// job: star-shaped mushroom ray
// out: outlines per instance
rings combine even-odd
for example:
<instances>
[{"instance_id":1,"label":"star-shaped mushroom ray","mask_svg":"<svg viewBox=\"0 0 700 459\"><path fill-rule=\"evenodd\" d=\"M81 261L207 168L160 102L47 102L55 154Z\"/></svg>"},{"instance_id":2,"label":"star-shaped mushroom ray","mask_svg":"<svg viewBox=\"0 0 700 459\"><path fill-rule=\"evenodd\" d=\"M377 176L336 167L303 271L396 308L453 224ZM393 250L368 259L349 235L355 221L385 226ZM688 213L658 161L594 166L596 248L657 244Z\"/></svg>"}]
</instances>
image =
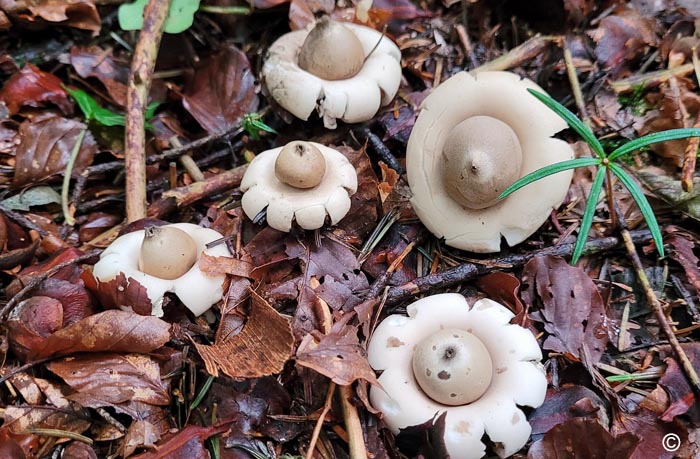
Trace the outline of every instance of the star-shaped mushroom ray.
<instances>
[{"instance_id":1,"label":"star-shaped mushroom ray","mask_svg":"<svg viewBox=\"0 0 700 459\"><path fill-rule=\"evenodd\" d=\"M485 446L481 441L485 431L500 457L510 456L526 443L532 429L518 405L540 406L544 399L547 383L539 361L542 356L540 348L530 331L510 323L513 313L497 302L487 299L479 300L470 308L464 297L458 294L441 294L419 300L407 307L408 316L394 315L388 317L378 326L371 338L368 348L368 358L372 367L383 372L379 378L381 387L372 387L370 394L371 403L382 411L387 423L394 432L406 427L423 423L440 413L446 412L445 444L453 459L478 459L484 455ZM425 338L440 330L450 328L461 329L473 334L484 344L492 360L493 370L491 383L485 393L477 400L466 405L446 406L432 400L421 390L413 372L412 360L415 347Z\"/></svg>"},{"instance_id":2,"label":"star-shaped mushroom ray","mask_svg":"<svg viewBox=\"0 0 700 459\"><path fill-rule=\"evenodd\" d=\"M266 215L269 226L280 231L289 232L295 219L301 228L310 230L322 227L328 214L333 225L341 220L349 211L351 203L350 196L357 191L357 175L353 166L342 153L320 144L308 142L318 148L326 162L326 171L320 183L312 188L301 189L286 184L279 180L275 174L275 162L283 147L265 151L257 155L249 165L241 183L241 189L244 193L242 200L242 207L249 218L254 219L263 209L267 208Z\"/></svg>"}]
</instances>

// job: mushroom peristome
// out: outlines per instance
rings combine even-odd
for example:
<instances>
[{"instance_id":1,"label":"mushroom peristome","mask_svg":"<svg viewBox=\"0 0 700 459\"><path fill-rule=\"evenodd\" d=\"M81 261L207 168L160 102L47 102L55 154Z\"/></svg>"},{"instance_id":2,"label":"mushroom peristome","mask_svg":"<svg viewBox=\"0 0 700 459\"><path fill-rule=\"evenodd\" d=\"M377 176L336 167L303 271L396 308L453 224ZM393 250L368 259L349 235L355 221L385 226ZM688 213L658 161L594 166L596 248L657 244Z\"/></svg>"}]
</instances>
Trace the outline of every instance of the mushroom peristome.
<instances>
[{"instance_id":1,"label":"mushroom peristome","mask_svg":"<svg viewBox=\"0 0 700 459\"><path fill-rule=\"evenodd\" d=\"M348 23L339 23L322 17L313 30L299 30L288 33L277 39L268 50L262 70L263 80L271 96L278 104L298 118L306 120L316 109L327 128L335 129L337 119L350 123L366 121L372 118L381 106L389 104L398 90L401 78L401 51L391 40L379 32L366 26ZM320 49L315 51L313 40L306 41L308 36L321 28L332 31L328 35L337 33L331 29L337 27L345 28L358 40L315 40ZM337 72L324 69L329 62L344 67ZM357 61L358 55L362 60L359 68L348 61ZM302 57L306 70L300 66L298 57ZM351 51L344 51L345 46L350 46ZM309 48L308 52L302 51L304 46ZM318 54L317 59L312 58L314 53ZM319 76L311 71L324 75ZM352 49L360 46L360 50Z\"/></svg>"},{"instance_id":2,"label":"mushroom peristome","mask_svg":"<svg viewBox=\"0 0 700 459\"><path fill-rule=\"evenodd\" d=\"M445 239L447 245L476 252L499 252L502 235L510 246L519 243L536 231L565 197L572 177L572 171L565 171L539 180L499 201L498 196L515 180L544 166L573 158L573 151L569 144L552 136L566 127L566 122L528 93L527 89L543 90L533 82L508 72L479 72L475 74L460 72L439 85L424 101L408 142L406 159L408 179L413 195L411 203L418 216L430 231Z\"/></svg>"},{"instance_id":3,"label":"mushroom peristome","mask_svg":"<svg viewBox=\"0 0 700 459\"><path fill-rule=\"evenodd\" d=\"M188 223L177 223L157 227L163 230L174 229L184 233L192 239L196 252L196 256L191 265L184 273L173 279L168 279L145 273L140 264L142 249L147 231L154 231L150 229L134 231L121 236L111 243L100 256L100 260L93 266L93 275L99 282L108 282L116 278L119 273L123 273L127 282L133 279L145 288L152 305L152 315L163 316L162 301L166 292L173 292L187 308L198 317L222 298L224 275L212 275L202 272L196 264L203 253L212 256L231 256L224 243L208 247L206 245L224 237L215 230ZM160 255L165 259L167 254L161 248ZM186 252L173 247L177 254ZM153 264L158 265L162 260L153 260ZM157 246L153 254L158 256ZM117 286L118 289L126 286Z\"/></svg>"},{"instance_id":4,"label":"mushroom peristome","mask_svg":"<svg viewBox=\"0 0 700 459\"><path fill-rule=\"evenodd\" d=\"M267 222L272 228L285 232L290 232L294 220L303 229L308 230L322 228L328 215L332 224L337 223L349 212L351 204L350 196L357 191L357 174L353 166L343 154L334 149L314 142L294 141L284 146L262 152L256 156L248 166L241 183L240 188L244 193L242 200L243 210L249 218L254 219L262 211L266 209ZM292 170L296 162L292 160L278 161L283 154L295 155L300 154L301 158L296 161L302 163L306 155L315 158L303 175L304 169ZM309 187L298 183L310 180L313 184L317 179L314 169L322 166L323 174L316 185Z\"/></svg>"},{"instance_id":5,"label":"mushroom peristome","mask_svg":"<svg viewBox=\"0 0 700 459\"><path fill-rule=\"evenodd\" d=\"M470 308L465 298L458 294L449 293L430 296L417 301L407 307L408 316L392 315L382 321L373 334L368 346L368 358L371 366L382 373L379 378L381 387L371 387L370 399L374 407L382 411L385 420L394 433L406 427L422 424L445 412L445 446L453 459L477 459L483 457L486 446L480 441L485 431L500 457L506 457L518 451L528 440L531 430L523 412L516 405L538 407L544 400L547 384L544 372L539 362L542 357L541 350L531 332L517 325L509 324L514 314L497 302L487 299L479 300ZM464 336L468 336L466 358L462 359L462 368L448 364L449 368L431 367L424 368L418 363L421 346L431 340L434 334L459 335L458 341ZM432 377L435 386L456 377L464 384L465 400L473 400L450 406L431 398L424 389ZM438 362L453 359L460 360L463 349L448 343L444 346L431 344L428 351L439 354ZM462 396L449 384L437 390L445 389L441 396L455 399ZM489 355L475 364L471 357L483 356L484 349ZM449 373L440 376L440 370Z\"/></svg>"}]
</instances>

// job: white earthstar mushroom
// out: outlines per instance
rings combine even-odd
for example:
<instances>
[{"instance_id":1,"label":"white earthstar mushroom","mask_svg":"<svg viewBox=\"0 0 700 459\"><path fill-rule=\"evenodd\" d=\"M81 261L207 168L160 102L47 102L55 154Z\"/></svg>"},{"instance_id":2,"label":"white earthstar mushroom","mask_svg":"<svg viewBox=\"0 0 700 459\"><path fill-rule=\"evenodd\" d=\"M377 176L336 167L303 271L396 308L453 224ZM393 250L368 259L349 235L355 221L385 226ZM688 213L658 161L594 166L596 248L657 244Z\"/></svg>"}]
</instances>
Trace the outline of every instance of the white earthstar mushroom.
<instances>
[{"instance_id":1,"label":"white earthstar mushroom","mask_svg":"<svg viewBox=\"0 0 700 459\"><path fill-rule=\"evenodd\" d=\"M123 273L128 282L133 279L144 287L152 304L152 315L160 317L164 314L162 307L164 294L172 291L195 316L200 315L222 298L224 275L210 275L201 271L197 265L202 253L212 256L230 256L228 249L222 244L207 248L206 245L224 236L214 230L187 223L177 223L136 231L120 236L106 248L93 268L93 275L100 282L108 282L116 278L119 273Z\"/></svg>"},{"instance_id":2,"label":"white earthstar mushroom","mask_svg":"<svg viewBox=\"0 0 700 459\"><path fill-rule=\"evenodd\" d=\"M366 121L372 118L382 106L389 104L398 90L401 78L401 51L391 40L377 31L368 27L349 23L340 23L323 17L312 30L300 30L287 33L274 42L268 51L262 70L263 79L271 96L278 104L298 118L306 121L315 109L323 120L325 127L333 130L336 126L336 119L351 123Z\"/></svg>"},{"instance_id":3,"label":"white earthstar mushroom","mask_svg":"<svg viewBox=\"0 0 700 459\"><path fill-rule=\"evenodd\" d=\"M249 218L254 219L262 210L266 209L267 222L272 228L285 232L290 232L294 220L304 230L320 229L325 223L326 216L330 217L331 224L335 224L347 214L351 205L350 196L357 191L357 175L353 166L342 153L318 143L301 141L294 141L284 146L265 151L257 155L249 165L242 180L240 188L244 193L242 200L243 210Z\"/></svg>"},{"instance_id":4,"label":"white earthstar mushroom","mask_svg":"<svg viewBox=\"0 0 700 459\"><path fill-rule=\"evenodd\" d=\"M370 399L374 407L382 411L385 420L394 433L407 427L421 424L446 411L444 443L452 459L479 459L485 455L485 447L480 438L486 433L495 446L496 453L502 458L510 456L525 445L532 430L520 406L538 407L544 402L547 383L540 361L542 357L541 351L531 331L509 323L514 314L497 302L487 299L478 300L471 308L463 296L449 293L430 296L415 302L407 307L408 316L390 315L376 328L368 346L368 358L371 366L382 373L378 380L382 387L371 387Z\"/></svg>"},{"instance_id":5,"label":"white earthstar mushroom","mask_svg":"<svg viewBox=\"0 0 700 459\"><path fill-rule=\"evenodd\" d=\"M495 252L500 250L502 235L511 246L521 242L536 231L565 197L572 177L572 171L565 171L537 181L499 201L498 196L517 179L544 166L573 158L573 151L569 144L552 136L566 127L566 122L526 91L532 89L543 92L535 83L508 72L481 72L474 74L461 72L446 80L425 99L409 140L406 157L408 179L413 195L411 202L416 213L429 230L439 237L444 237L447 245L476 252Z\"/></svg>"}]
</instances>

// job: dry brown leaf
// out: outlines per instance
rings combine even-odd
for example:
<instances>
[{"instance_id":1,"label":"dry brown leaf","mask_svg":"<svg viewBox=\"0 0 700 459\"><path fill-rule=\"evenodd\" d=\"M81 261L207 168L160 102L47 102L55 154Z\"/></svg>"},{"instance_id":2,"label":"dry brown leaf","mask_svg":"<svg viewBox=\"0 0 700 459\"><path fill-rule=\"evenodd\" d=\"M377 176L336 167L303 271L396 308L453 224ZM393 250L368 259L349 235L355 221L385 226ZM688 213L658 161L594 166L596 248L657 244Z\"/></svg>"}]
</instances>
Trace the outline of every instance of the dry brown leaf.
<instances>
[{"instance_id":1,"label":"dry brown leaf","mask_svg":"<svg viewBox=\"0 0 700 459\"><path fill-rule=\"evenodd\" d=\"M323 335L316 344L309 334L300 346L296 358L297 364L311 369L329 378L339 385L349 385L359 379L364 380L379 386L374 370L369 365L364 348L359 344L356 327L349 327L341 332Z\"/></svg>"},{"instance_id":2,"label":"dry brown leaf","mask_svg":"<svg viewBox=\"0 0 700 459\"><path fill-rule=\"evenodd\" d=\"M163 346L170 338L171 325L160 319L150 316L143 316L133 313L117 310L109 310L91 316L56 332L47 337L41 346L32 350L29 356L32 360L52 356L59 356L82 352L122 352L149 353Z\"/></svg>"},{"instance_id":3,"label":"dry brown leaf","mask_svg":"<svg viewBox=\"0 0 700 459\"><path fill-rule=\"evenodd\" d=\"M542 348L572 354L580 359L582 346L587 346L591 365L598 362L608 342L608 337L604 304L596 286L588 275L580 268L571 266L562 258L549 256L532 258L523 268L522 283L528 287L526 303L532 305L536 291L543 304L543 309L531 315L533 319L544 323L544 327L548 335Z\"/></svg>"},{"instance_id":4,"label":"dry brown leaf","mask_svg":"<svg viewBox=\"0 0 700 459\"><path fill-rule=\"evenodd\" d=\"M293 337L289 322L256 293L251 291L251 303L248 320L239 334L212 345L206 345L195 343L195 347L205 363L208 373L217 377L220 371L234 378L253 378L278 373L282 370L285 363L292 355Z\"/></svg>"},{"instance_id":5,"label":"dry brown leaf","mask_svg":"<svg viewBox=\"0 0 700 459\"><path fill-rule=\"evenodd\" d=\"M31 64L27 64L18 72L12 75L5 83L0 93L0 101L4 101L11 115L17 114L23 106L40 107L45 102L50 102L58 106L65 115L73 112L73 104L63 87L60 79L49 73L43 71Z\"/></svg>"},{"instance_id":6,"label":"dry brown leaf","mask_svg":"<svg viewBox=\"0 0 700 459\"><path fill-rule=\"evenodd\" d=\"M555 426L544 435L543 439L534 443L528 451L528 459L626 459L630 458L640 440L638 436L629 432L625 432L614 437L595 420L575 418Z\"/></svg>"},{"instance_id":7,"label":"dry brown leaf","mask_svg":"<svg viewBox=\"0 0 700 459\"><path fill-rule=\"evenodd\" d=\"M208 132L212 134L226 132L236 125L245 113L255 112L258 105L258 99L255 93L255 77L245 54L233 45L227 45L217 53L204 61L202 65L195 73L183 97L183 104L185 108L200 124Z\"/></svg>"},{"instance_id":8,"label":"dry brown leaf","mask_svg":"<svg viewBox=\"0 0 700 459\"><path fill-rule=\"evenodd\" d=\"M76 393L68 397L72 400L78 402L81 406L93 408L122 403L131 400L156 405L166 405L170 403L167 387L161 380L160 367L155 361L146 355L134 354L91 354L71 357L52 362L47 365L48 369L63 379Z\"/></svg>"},{"instance_id":9,"label":"dry brown leaf","mask_svg":"<svg viewBox=\"0 0 700 459\"><path fill-rule=\"evenodd\" d=\"M77 121L55 116L35 121L27 120L20 125L19 133L21 141L16 150L15 174L11 186L16 189L31 184L65 173L71 154L80 132L87 129L86 125ZM88 130L84 138L72 170L72 176L79 176L92 162L94 156L97 152L97 144Z\"/></svg>"},{"instance_id":10,"label":"dry brown leaf","mask_svg":"<svg viewBox=\"0 0 700 459\"><path fill-rule=\"evenodd\" d=\"M202 253L201 257L198 263L199 268L202 272L213 275L218 274L227 274L242 277L252 278L252 272L255 268L251 262L239 258L227 257L219 257L207 255L206 253Z\"/></svg>"}]
</instances>

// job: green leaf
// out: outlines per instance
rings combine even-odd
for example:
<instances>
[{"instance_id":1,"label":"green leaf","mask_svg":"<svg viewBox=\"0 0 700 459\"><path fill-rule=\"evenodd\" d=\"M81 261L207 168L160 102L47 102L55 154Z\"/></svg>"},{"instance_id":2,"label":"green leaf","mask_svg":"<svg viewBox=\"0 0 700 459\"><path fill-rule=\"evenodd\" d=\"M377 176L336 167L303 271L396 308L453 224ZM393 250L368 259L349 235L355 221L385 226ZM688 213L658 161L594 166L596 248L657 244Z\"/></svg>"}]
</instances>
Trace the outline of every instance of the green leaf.
<instances>
[{"instance_id":1,"label":"green leaf","mask_svg":"<svg viewBox=\"0 0 700 459\"><path fill-rule=\"evenodd\" d=\"M572 265L576 264L582 254L595 213L597 202L602 189L603 182L605 177L606 171L605 166L598 169L591 187L586 206L582 219L581 224L571 260Z\"/></svg>"},{"instance_id":2,"label":"green leaf","mask_svg":"<svg viewBox=\"0 0 700 459\"><path fill-rule=\"evenodd\" d=\"M156 109L161 105L161 102L157 101L152 101L154 102L149 103L146 108L145 115L144 115L146 120L149 120L154 117Z\"/></svg>"},{"instance_id":3,"label":"green leaf","mask_svg":"<svg viewBox=\"0 0 700 459\"><path fill-rule=\"evenodd\" d=\"M585 157L583 158L577 158L556 163L549 165L532 172L517 180L499 195L499 199L502 199L523 187L543 178L557 173L576 168L601 164L601 160L597 158Z\"/></svg>"},{"instance_id":4,"label":"green leaf","mask_svg":"<svg viewBox=\"0 0 700 459\"><path fill-rule=\"evenodd\" d=\"M194 13L199 9L200 0L172 0L165 26L164 31L171 34L180 33L188 29L193 24L194 18ZM122 4L118 11L118 18L120 27L124 30L140 30L143 25L143 12L148 0L138 0L130 4Z\"/></svg>"},{"instance_id":5,"label":"green leaf","mask_svg":"<svg viewBox=\"0 0 700 459\"><path fill-rule=\"evenodd\" d=\"M639 207L642 214L648 226L660 256L664 258L664 250L662 234L654 213L650 204L637 184L619 165L613 163L609 165L611 170L620 180L630 193Z\"/></svg>"},{"instance_id":6,"label":"green leaf","mask_svg":"<svg viewBox=\"0 0 700 459\"><path fill-rule=\"evenodd\" d=\"M568 125L582 137L593 149L596 154L602 158L606 157L603 147L592 131L575 115L572 112L548 95L532 89L528 89L528 92L534 96L563 119L566 121Z\"/></svg>"},{"instance_id":7,"label":"green leaf","mask_svg":"<svg viewBox=\"0 0 700 459\"><path fill-rule=\"evenodd\" d=\"M52 188L48 186L37 186L3 200L0 203L7 208L13 210L29 211L31 206L41 206L49 204L61 204L61 196Z\"/></svg>"},{"instance_id":8,"label":"green leaf","mask_svg":"<svg viewBox=\"0 0 700 459\"><path fill-rule=\"evenodd\" d=\"M258 133L262 131L274 134L278 134L278 132L273 128L269 126L262 121L262 116L257 113L248 113L243 116L242 125L243 129L247 132L251 139L255 140L259 140L260 137Z\"/></svg>"},{"instance_id":9,"label":"green leaf","mask_svg":"<svg viewBox=\"0 0 700 459\"><path fill-rule=\"evenodd\" d=\"M125 116L111 111L98 105L95 99L82 90L78 89L65 88L68 93L75 99L84 114L87 121L95 121L104 126L125 126Z\"/></svg>"},{"instance_id":10,"label":"green leaf","mask_svg":"<svg viewBox=\"0 0 700 459\"><path fill-rule=\"evenodd\" d=\"M692 137L700 137L700 128L683 128L681 129L674 129L653 133L631 141L614 150L609 156L609 159L612 160L629 153L652 144L673 140L682 139Z\"/></svg>"}]
</instances>

